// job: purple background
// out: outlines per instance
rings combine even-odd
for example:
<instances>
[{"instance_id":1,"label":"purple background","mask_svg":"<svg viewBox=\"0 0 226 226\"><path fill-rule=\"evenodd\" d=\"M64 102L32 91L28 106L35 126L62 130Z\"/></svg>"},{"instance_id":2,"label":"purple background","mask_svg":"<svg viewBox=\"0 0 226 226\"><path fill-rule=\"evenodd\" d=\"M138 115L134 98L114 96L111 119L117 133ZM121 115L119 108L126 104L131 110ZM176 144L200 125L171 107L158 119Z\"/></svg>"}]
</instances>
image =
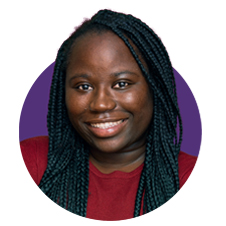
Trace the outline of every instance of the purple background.
<instances>
[{"instance_id":1,"label":"purple background","mask_svg":"<svg viewBox=\"0 0 226 226\"><path fill-rule=\"evenodd\" d=\"M47 116L48 106L49 94L54 66L55 63L52 63L38 78L33 85L30 90L25 100L22 110L20 120L19 133L19 137L20 141L32 137L43 135L48 135L47 128ZM181 150L189 154L193 155L198 156L199 151L201 142L201 122L198 108L196 102L192 93L190 89L186 83L176 70L174 68L174 73L176 81L178 97L178 102L181 113L183 124L183 139L181 147Z\"/></svg>"}]
</instances>

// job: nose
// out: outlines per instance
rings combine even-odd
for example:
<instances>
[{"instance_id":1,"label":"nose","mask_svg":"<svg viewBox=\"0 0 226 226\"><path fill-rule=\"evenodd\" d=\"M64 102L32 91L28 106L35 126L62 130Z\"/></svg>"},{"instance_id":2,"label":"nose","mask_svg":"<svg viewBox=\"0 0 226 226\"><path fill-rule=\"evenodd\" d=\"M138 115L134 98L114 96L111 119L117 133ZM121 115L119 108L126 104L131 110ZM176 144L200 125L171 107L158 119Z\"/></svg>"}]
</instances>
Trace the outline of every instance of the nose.
<instances>
[{"instance_id":1,"label":"nose","mask_svg":"<svg viewBox=\"0 0 226 226\"><path fill-rule=\"evenodd\" d=\"M108 91L103 87L104 88L98 89L96 90L94 95L90 103L90 110L94 112L103 112L113 110L116 106L116 101L109 91Z\"/></svg>"}]
</instances>

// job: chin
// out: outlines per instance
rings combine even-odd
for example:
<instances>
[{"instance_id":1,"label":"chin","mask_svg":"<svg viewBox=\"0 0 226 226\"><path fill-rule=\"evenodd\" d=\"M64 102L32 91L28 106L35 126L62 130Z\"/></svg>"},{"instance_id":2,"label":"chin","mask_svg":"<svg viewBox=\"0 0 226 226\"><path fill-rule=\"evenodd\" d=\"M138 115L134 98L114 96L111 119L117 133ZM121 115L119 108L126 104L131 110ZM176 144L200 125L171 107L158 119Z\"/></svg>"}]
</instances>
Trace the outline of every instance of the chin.
<instances>
[{"instance_id":1,"label":"chin","mask_svg":"<svg viewBox=\"0 0 226 226\"><path fill-rule=\"evenodd\" d=\"M91 147L94 151L95 150L99 152L110 153L122 152L121 151L125 150L126 146L125 144L121 144L117 143L110 141L112 142L109 142L105 140L104 142L98 143L92 143Z\"/></svg>"}]
</instances>

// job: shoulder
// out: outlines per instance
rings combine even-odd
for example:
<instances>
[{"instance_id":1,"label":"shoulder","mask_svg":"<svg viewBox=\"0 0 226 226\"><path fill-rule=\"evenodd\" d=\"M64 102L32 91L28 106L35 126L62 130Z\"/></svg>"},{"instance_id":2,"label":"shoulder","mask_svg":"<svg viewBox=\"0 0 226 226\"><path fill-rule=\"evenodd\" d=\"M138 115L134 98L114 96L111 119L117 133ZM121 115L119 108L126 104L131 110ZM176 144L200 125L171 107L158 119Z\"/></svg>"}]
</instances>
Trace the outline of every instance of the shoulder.
<instances>
[{"instance_id":1,"label":"shoulder","mask_svg":"<svg viewBox=\"0 0 226 226\"><path fill-rule=\"evenodd\" d=\"M20 146L23 148L33 148L39 146L46 146L48 147L49 140L48 136L36 136L38 137L29 138L24 140L20 142Z\"/></svg>"},{"instance_id":2,"label":"shoulder","mask_svg":"<svg viewBox=\"0 0 226 226\"><path fill-rule=\"evenodd\" d=\"M25 164L28 161L41 156L46 156L48 153L49 138L46 136L38 136L40 137L35 137L24 140L20 142L20 145L23 157L26 161Z\"/></svg>"},{"instance_id":3,"label":"shoulder","mask_svg":"<svg viewBox=\"0 0 226 226\"><path fill-rule=\"evenodd\" d=\"M189 177L194 167L197 160L197 157L190 155L184 152L180 151L178 158L178 165L179 169L178 170L179 172L180 188L182 187Z\"/></svg>"},{"instance_id":4,"label":"shoulder","mask_svg":"<svg viewBox=\"0 0 226 226\"><path fill-rule=\"evenodd\" d=\"M31 138L21 141L20 144L21 150L24 161L27 168L31 176L37 185L38 184L39 184L42 177L47 166L49 140L47 136L40 136L38 137Z\"/></svg>"}]
</instances>

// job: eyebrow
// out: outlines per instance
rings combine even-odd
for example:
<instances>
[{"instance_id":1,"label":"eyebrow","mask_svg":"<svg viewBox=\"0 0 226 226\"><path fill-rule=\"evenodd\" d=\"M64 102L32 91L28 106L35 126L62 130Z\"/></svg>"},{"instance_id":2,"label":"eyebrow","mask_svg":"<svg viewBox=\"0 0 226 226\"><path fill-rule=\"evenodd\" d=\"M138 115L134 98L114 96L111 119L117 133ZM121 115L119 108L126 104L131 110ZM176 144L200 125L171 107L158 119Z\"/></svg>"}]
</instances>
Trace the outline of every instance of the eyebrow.
<instances>
[{"instance_id":1,"label":"eyebrow","mask_svg":"<svg viewBox=\"0 0 226 226\"><path fill-rule=\"evenodd\" d=\"M75 74L74 76L69 79L69 81L71 81L76 78L88 78L92 76L85 74Z\"/></svg>"},{"instance_id":2,"label":"eyebrow","mask_svg":"<svg viewBox=\"0 0 226 226\"><path fill-rule=\"evenodd\" d=\"M124 74L128 74L133 75L137 77L139 77L139 75L133 72L126 70L124 71L118 72L110 74L110 76L114 76L117 77ZM87 74L76 74L72 77L71 77L69 81L71 81L76 78L90 78L91 76Z\"/></svg>"},{"instance_id":3,"label":"eyebrow","mask_svg":"<svg viewBox=\"0 0 226 226\"><path fill-rule=\"evenodd\" d=\"M123 74L127 74L134 75L138 77L139 77L139 75L133 72L127 70L123 71L110 74L116 77L119 76Z\"/></svg>"}]
</instances>

